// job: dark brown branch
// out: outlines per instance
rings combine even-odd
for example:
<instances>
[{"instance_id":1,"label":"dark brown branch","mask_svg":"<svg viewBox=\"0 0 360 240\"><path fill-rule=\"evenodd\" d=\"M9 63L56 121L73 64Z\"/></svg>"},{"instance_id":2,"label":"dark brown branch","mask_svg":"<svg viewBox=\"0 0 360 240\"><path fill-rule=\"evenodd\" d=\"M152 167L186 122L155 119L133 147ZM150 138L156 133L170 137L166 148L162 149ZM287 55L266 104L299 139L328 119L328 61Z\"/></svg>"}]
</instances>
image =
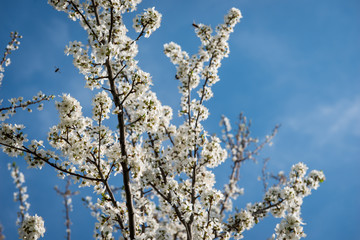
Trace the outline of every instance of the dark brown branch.
<instances>
[{"instance_id":1,"label":"dark brown branch","mask_svg":"<svg viewBox=\"0 0 360 240\"><path fill-rule=\"evenodd\" d=\"M187 116L188 114L188 118L189 128L191 125L191 92L190 85L191 77L189 74L188 78L187 87L188 94L187 99L188 110L186 111L188 111Z\"/></svg>"},{"instance_id":2,"label":"dark brown branch","mask_svg":"<svg viewBox=\"0 0 360 240\"><path fill-rule=\"evenodd\" d=\"M176 205L172 203L172 201L171 197L168 197L163 194L153 183L149 182L149 184L163 199L170 204L175 211L176 214L182 224L186 227L187 224L185 220L182 215L181 211L179 209Z\"/></svg>"},{"instance_id":3,"label":"dark brown branch","mask_svg":"<svg viewBox=\"0 0 360 240\"><path fill-rule=\"evenodd\" d=\"M108 76L100 76L102 77L97 77L91 78L94 80L107 79L108 79Z\"/></svg>"},{"instance_id":4,"label":"dark brown branch","mask_svg":"<svg viewBox=\"0 0 360 240\"><path fill-rule=\"evenodd\" d=\"M175 145L172 138L170 133L164 125L161 125L164 127L165 131L169 138L169 139L173 146Z\"/></svg>"},{"instance_id":5,"label":"dark brown branch","mask_svg":"<svg viewBox=\"0 0 360 240\"><path fill-rule=\"evenodd\" d=\"M113 6L111 0L109 0L110 6L111 4L110 11L110 26L109 33L108 42L110 43L112 39L112 33L114 21L113 12Z\"/></svg>"},{"instance_id":6,"label":"dark brown branch","mask_svg":"<svg viewBox=\"0 0 360 240\"><path fill-rule=\"evenodd\" d=\"M208 82L209 78L208 76L207 76L204 82L202 89L202 93L200 101L200 105L202 105L204 99L205 93L205 88ZM199 120L200 114L200 108L199 111L198 110L197 115L195 123L195 127L196 129ZM212 56L209 62L209 63L208 67L210 68L212 64L213 58L213 56Z\"/></svg>"},{"instance_id":7,"label":"dark brown branch","mask_svg":"<svg viewBox=\"0 0 360 240\"><path fill-rule=\"evenodd\" d=\"M117 116L118 118L119 131L120 135L119 139L121 154L125 159L121 162L121 164L123 171L123 181L125 193L126 203L127 208L128 212L128 219L129 225L130 239L135 239L135 228L134 209L130 184L130 169L128 166L127 156L126 149L125 130L124 115L123 107L118 96L118 91L115 85L115 79L113 75L112 69L109 58L106 61L105 65L107 69L108 73L110 86L113 99L115 106L119 108L120 112Z\"/></svg>"},{"instance_id":8,"label":"dark brown branch","mask_svg":"<svg viewBox=\"0 0 360 240\"><path fill-rule=\"evenodd\" d=\"M130 126L135 123L141 120L143 117L140 116L139 118L125 125L126 126Z\"/></svg>"},{"instance_id":9,"label":"dark brown branch","mask_svg":"<svg viewBox=\"0 0 360 240\"><path fill-rule=\"evenodd\" d=\"M110 186L109 186L108 182L104 177L101 170L99 165L97 165L100 176L102 180L102 182L105 186L106 190L110 197L110 201L112 202L113 206L117 208L118 207L117 202L112 191ZM116 216L118 218L116 219L119 224L121 230L125 230L125 227L120 215L119 217L118 213Z\"/></svg>"},{"instance_id":10,"label":"dark brown branch","mask_svg":"<svg viewBox=\"0 0 360 240\"><path fill-rule=\"evenodd\" d=\"M86 18L81 12L78 8L76 4L71 0L69 1L74 8L76 12L80 15L85 23L88 27L89 29L92 33L96 39L101 45L103 43L101 42L100 42L97 35L93 29L90 25Z\"/></svg>"},{"instance_id":11,"label":"dark brown branch","mask_svg":"<svg viewBox=\"0 0 360 240\"><path fill-rule=\"evenodd\" d=\"M130 94L135 92L133 91L134 87L136 84L134 80L133 79L131 89L129 91L124 97L121 102L120 105L123 106L123 105L126 100L130 95Z\"/></svg>"},{"instance_id":12,"label":"dark brown branch","mask_svg":"<svg viewBox=\"0 0 360 240\"><path fill-rule=\"evenodd\" d=\"M17 34L19 33L15 32L11 32L10 34L11 40L8 44L10 46L12 46L14 44L20 44L17 42L17 38L21 38L23 37ZM0 67L1 66L6 62L6 57L11 53L11 49L7 48L6 49L4 53L3 57L0 63ZM16 50L18 47L18 46L14 46Z\"/></svg>"},{"instance_id":13,"label":"dark brown branch","mask_svg":"<svg viewBox=\"0 0 360 240\"><path fill-rule=\"evenodd\" d=\"M101 88L107 91L111 92L111 89L110 89L103 87Z\"/></svg>"},{"instance_id":14,"label":"dark brown branch","mask_svg":"<svg viewBox=\"0 0 360 240\"><path fill-rule=\"evenodd\" d=\"M124 65L113 78L115 80L118 76L125 68L127 65Z\"/></svg>"},{"instance_id":15,"label":"dark brown branch","mask_svg":"<svg viewBox=\"0 0 360 240\"><path fill-rule=\"evenodd\" d=\"M94 0L91 0L92 2L94 12L97 24L98 25L100 26L100 22L97 10L97 5L98 7L97 3L96 5Z\"/></svg>"},{"instance_id":16,"label":"dark brown branch","mask_svg":"<svg viewBox=\"0 0 360 240\"><path fill-rule=\"evenodd\" d=\"M192 212L191 216L190 217L189 224L191 225L194 220L195 203L196 199L195 192L196 176L196 171L197 163L195 162L194 164L191 178L192 178L191 195Z\"/></svg>"},{"instance_id":17,"label":"dark brown branch","mask_svg":"<svg viewBox=\"0 0 360 240\"><path fill-rule=\"evenodd\" d=\"M206 226L207 228L210 224L210 218L211 220L210 215L211 217L210 213L211 214L212 205L212 201L211 199L210 204L208 211L207 222L207 226ZM206 232L205 230L203 237L203 240L206 240L206 234L205 236Z\"/></svg>"},{"instance_id":18,"label":"dark brown branch","mask_svg":"<svg viewBox=\"0 0 360 240\"><path fill-rule=\"evenodd\" d=\"M260 209L254 212L252 212L252 216L255 218L257 218L259 214L266 214L269 209L279 206L284 200L285 199L280 199L277 203L271 204L271 203L266 207ZM238 219L231 224L226 224L229 231L234 230L236 231L238 225L241 224L241 220L239 219ZM220 237L226 233L227 232L222 232L218 237Z\"/></svg>"},{"instance_id":19,"label":"dark brown branch","mask_svg":"<svg viewBox=\"0 0 360 240\"><path fill-rule=\"evenodd\" d=\"M145 32L146 25L144 26L143 27L140 33L137 37L136 39L132 40L130 44L120 50L123 51L128 50L131 45L138 41Z\"/></svg>"},{"instance_id":20,"label":"dark brown branch","mask_svg":"<svg viewBox=\"0 0 360 240\"><path fill-rule=\"evenodd\" d=\"M64 173L80 178L92 181L101 182L102 180L100 179L89 177L68 171L68 170L61 167L56 164L49 161L49 159L47 159L30 150L24 146L21 146L24 148L20 148L16 147L0 142L0 145L18 150L32 155L36 157L35 158L40 160L46 163L52 167Z\"/></svg>"},{"instance_id":21,"label":"dark brown branch","mask_svg":"<svg viewBox=\"0 0 360 240\"><path fill-rule=\"evenodd\" d=\"M154 152L156 158L159 158L159 153L157 149L155 149L155 141L152 137L152 136L148 131L148 136L150 140L151 146ZM167 184L167 174L166 176L165 172L161 166L161 165L157 168L159 168L164 184Z\"/></svg>"},{"instance_id":22,"label":"dark brown branch","mask_svg":"<svg viewBox=\"0 0 360 240\"><path fill-rule=\"evenodd\" d=\"M140 37L142 37L145 32L145 31L147 24L145 24L142 29L140 33L135 40L132 40L134 41L130 44L132 44L140 39Z\"/></svg>"},{"instance_id":23,"label":"dark brown branch","mask_svg":"<svg viewBox=\"0 0 360 240\"><path fill-rule=\"evenodd\" d=\"M274 204L269 204L269 206L263 208L256 211L257 212L252 213L253 216L256 217L256 215L261 214L266 212L266 210L268 210L274 207L276 207L282 203L283 201L284 203L284 199L280 199L282 200L278 200L280 201Z\"/></svg>"},{"instance_id":24,"label":"dark brown branch","mask_svg":"<svg viewBox=\"0 0 360 240\"><path fill-rule=\"evenodd\" d=\"M36 101L27 102L27 103L8 107L0 108L0 112L7 110L10 110L20 108L24 108L34 104L36 104L46 100L50 100L49 99L48 97L44 97L46 98L42 98Z\"/></svg>"}]
</instances>

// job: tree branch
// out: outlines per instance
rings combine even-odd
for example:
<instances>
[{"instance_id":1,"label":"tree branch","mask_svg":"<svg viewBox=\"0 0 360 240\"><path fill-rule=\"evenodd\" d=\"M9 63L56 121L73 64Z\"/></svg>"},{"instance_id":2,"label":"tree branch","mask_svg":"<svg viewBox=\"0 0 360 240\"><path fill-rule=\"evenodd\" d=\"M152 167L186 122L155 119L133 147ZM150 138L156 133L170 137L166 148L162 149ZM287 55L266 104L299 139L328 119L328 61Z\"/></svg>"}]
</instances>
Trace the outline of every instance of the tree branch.
<instances>
[{"instance_id":1,"label":"tree branch","mask_svg":"<svg viewBox=\"0 0 360 240\"><path fill-rule=\"evenodd\" d=\"M16 147L0 142L0 145L18 150L35 156L36 159L39 159L46 163L52 167L64 173L80 178L92 181L101 182L102 180L100 179L89 177L68 171L68 170L61 167L56 164L49 161L49 159L47 159L30 150L24 146L21 146L24 148L20 148Z\"/></svg>"},{"instance_id":2,"label":"tree branch","mask_svg":"<svg viewBox=\"0 0 360 240\"><path fill-rule=\"evenodd\" d=\"M105 65L107 69L109 78L110 87L114 102L116 107L118 107L121 112L117 114L118 120L119 130L120 136L119 140L121 151L121 155L125 158L121 163L123 171L123 181L126 199L126 204L128 211L128 218L129 223L130 239L135 239L135 225L133 201L133 197L131 192L130 181L130 169L128 166L127 156L126 149L125 130L124 115L123 107L119 99L118 95L118 91L115 85L115 79L113 78L113 74L112 69L109 58L106 61Z\"/></svg>"}]
</instances>

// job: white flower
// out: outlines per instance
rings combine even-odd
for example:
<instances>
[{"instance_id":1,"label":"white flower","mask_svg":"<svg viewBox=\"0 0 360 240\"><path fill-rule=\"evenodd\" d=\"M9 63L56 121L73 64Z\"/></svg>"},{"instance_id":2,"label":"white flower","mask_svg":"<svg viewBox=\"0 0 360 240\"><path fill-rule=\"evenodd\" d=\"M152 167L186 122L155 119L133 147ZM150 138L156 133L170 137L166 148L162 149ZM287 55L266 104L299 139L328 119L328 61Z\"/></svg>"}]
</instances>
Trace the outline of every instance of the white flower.
<instances>
[{"instance_id":1,"label":"white flower","mask_svg":"<svg viewBox=\"0 0 360 240\"><path fill-rule=\"evenodd\" d=\"M160 27L161 19L162 16L154 7L152 8L145 9L145 11L142 15L138 14L133 20L133 27L136 31L137 32L144 32L146 38L150 36L152 32L153 32L158 28Z\"/></svg>"},{"instance_id":2,"label":"white flower","mask_svg":"<svg viewBox=\"0 0 360 240\"><path fill-rule=\"evenodd\" d=\"M111 99L105 91L103 91L99 93L94 97L92 105L94 106L93 109L93 119L97 121L107 119L109 118L109 115L112 104L112 100Z\"/></svg>"},{"instance_id":3,"label":"white flower","mask_svg":"<svg viewBox=\"0 0 360 240\"><path fill-rule=\"evenodd\" d=\"M9 58L7 60L6 58L5 65L6 67L10 65L11 61Z\"/></svg>"},{"instance_id":4,"label":"white flower","mask_svg":"<svg viewBox=\"0 0 360 240\"><path fill-rule=\"evenodd\" d=\"M309 174L307 179L306 180L307 185L311 188L316 190L319 186L319 183L323 183L321 182L325 181L325 176L323 172L322 171L312 170Z\"/></svg>"},{"instance_id":5,"label":"white flower","mask_svg":"<svg viewBox=\"0 0 360 240\"><path fill-rule=\"evenodd\" d=\"M42 218L36 214L33 216L26 215L24 220L21 226L18 231L19 231L19 235L21 239L32 240L36 240L44 236L45 231L44 222Z\"/></svg>"},{"instance_id":6,"label":"white flower","mask_svg":"<svg viewBox=\"0 0 360 240\"><path fill-rule=\"evenodd\" d=\"M298 216L294 215L287 215L281 222L281 223L277 225L275 230L277 237L276 239L283 240L297 240L303 237L306 237L306 235L303 231L303 227L301 225L303 224L301 220Z\"/></svg>"},{"instance_id":7,"label":"white flower","mask_svg":"<svg viewBox=\"0 0 360 240\"><path fill-rule=\"evenodd\" d=\"M303 178L305 176L306 172L308 169L308 168L304 163L300 162L295 165L293 165L291 169L290 178Z\"/></svg>"}]
</instances>

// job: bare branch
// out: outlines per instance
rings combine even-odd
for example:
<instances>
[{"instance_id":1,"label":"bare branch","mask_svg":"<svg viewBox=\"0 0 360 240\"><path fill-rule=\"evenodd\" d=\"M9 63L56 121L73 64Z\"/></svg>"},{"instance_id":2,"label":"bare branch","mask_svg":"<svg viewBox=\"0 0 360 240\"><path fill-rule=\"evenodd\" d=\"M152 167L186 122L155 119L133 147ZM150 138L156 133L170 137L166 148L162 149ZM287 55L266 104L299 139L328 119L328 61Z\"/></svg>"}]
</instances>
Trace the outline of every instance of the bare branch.
<instances>
[{"instance_id":1,"label":"bare branch","mask_svg":"<svg viewBox=\"0 0 360 240\"><path fill-rule=\"evenodd\" d=\"M65 218L66 234L66 238L67 240L71 240L71 227L70 229L71 224L70 215L70 211L72 210L71 197L76 195L79 194L79 191L72 192L70 189L70 187L71 181L69 177L67 177L67 181L64 192L63 192L56 186L55 185L54 189L57 193L63 197L64 204L65 208Z\"/></svg>"}]
</instances>

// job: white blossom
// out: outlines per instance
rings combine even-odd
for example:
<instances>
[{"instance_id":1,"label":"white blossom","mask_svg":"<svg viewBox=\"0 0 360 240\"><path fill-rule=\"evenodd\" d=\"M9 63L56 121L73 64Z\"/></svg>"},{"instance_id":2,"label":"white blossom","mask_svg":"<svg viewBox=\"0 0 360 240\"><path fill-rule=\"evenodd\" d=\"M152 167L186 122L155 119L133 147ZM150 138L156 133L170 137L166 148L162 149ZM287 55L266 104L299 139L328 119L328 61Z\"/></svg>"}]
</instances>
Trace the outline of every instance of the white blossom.
<instances>
[{"instance_id":1,"label":"white blossom","mask_svg":"<svg viewBox=\"0 0 360 240\"><path fill-rule=\"evenodd\" d=\"M133 27L136 31L137 32L144 32L146 38L150 36L156 29L160 27L161 19L162 16L154 7L152 8L145 9L143 14L139 15L136 16L133 20Z\"/></svg>"},{"instance_id":2,"label":"white blossom","mask_svg":"<svg viewBox=\"0 0 360 240\"><path fill-rule=\"evenodd\" d=\"M281 223L277 225L275 229L276 235L276 239L281 240L297 240L303 237L306 237L306 235L303 231L303 227L301 225L303 224L301 220L298 216L294 215L287 215L281 222Z\"/></svg>"},{"instance_id":3,"label":"white blossom","mask_svg":"<svg viewBox=\"0 0 360 240\"><path fill-rule=\"evenodd\" d=\"M20 228L19 229L19 237L22 239L36 240L44 236L45 230L44 223L43 219L35 214L35 216L32 216L26 215L24 220Z\"/></svg>"}]
</instances>

